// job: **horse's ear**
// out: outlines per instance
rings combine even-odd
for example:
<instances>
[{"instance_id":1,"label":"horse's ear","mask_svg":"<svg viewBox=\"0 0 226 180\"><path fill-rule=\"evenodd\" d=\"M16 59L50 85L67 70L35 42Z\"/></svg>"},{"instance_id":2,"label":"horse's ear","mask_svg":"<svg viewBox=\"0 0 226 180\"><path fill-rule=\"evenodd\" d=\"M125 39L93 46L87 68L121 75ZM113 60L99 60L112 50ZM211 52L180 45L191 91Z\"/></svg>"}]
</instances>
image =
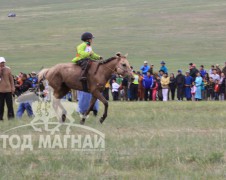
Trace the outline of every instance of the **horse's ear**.
<instances>
[{"instance_id":1,"label":"horse's ear","mask_svg":"<svg viewBox=\"0 0 226 180\"><path fill-rule=\"evenodd\" d=\"M121 57L121 52L117 52L116 55L116 56Z\"/></svg>"},{"instance_id":2,"label":"horse's ear","mask_svg":"<svg viewBox=\"0 0 226 180\"><path fill-rule=\"evenodd\" d=\"M127 52L124 56L127 58L128 57L128 53Z\"/></svg>"}]
</instances>

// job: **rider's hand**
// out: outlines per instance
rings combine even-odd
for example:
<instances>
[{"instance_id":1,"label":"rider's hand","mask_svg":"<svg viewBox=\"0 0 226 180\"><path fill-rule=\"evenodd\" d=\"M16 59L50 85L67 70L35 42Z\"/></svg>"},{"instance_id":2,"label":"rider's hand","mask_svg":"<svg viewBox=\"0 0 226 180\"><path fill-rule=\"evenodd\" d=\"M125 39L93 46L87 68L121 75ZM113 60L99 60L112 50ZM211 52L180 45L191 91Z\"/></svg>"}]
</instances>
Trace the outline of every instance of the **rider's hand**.
<instances>
[{"instance_id":1,"label":"rider's hand","mask_svg":"<svg viewBox=\"0 0 226 180\"><path fill-rule=\"evenodd\" d=\"M103 60L103 58L104 57L100 56L100 60Z\"/></svg>"},{"instance_id":2,"label":"rider's hand","mask_svg":"<svg viewBox=\"0 0 226 180\"><path fill-rule=\"evenodd\" d=\"M93 55L93 51L91 51L90 54L91 57Z\"/></svg>"}]
</instances>

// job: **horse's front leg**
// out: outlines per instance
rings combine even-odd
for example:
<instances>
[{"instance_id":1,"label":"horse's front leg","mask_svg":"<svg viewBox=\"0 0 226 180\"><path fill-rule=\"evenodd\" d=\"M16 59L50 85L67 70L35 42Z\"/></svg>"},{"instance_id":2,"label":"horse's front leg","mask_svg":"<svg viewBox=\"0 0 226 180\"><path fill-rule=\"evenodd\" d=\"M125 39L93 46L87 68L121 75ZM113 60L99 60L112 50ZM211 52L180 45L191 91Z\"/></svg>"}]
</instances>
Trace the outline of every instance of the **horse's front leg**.
<instances>
[{"instance_id":1,"label":"horse's front leg","mask_svg":"<svg viewBox=\"0 0 226 180\"><path fill-rule=\"evenodd\" d=\"M99 99L104 105L104 107L105 107L103 116L100 118L100 123L103 123L107 116L108 108L108 102L101 93L102 92L97 91L99 92L95 92L93 95Z\"/></svg>"},{"instance_id":2,"label":"horse's front leg","mask_svg":"<svg viewBox=\"0 0 226 180\"><path fill-rule=\"evenodd\" d=\"M83 116L81 122L80 120L80 124L84 124L87 117L90 112L93 108L97 99L96 97L92 96L92 98L90 102L89 108L88 109Z\"/></svg>"}]
</instances>

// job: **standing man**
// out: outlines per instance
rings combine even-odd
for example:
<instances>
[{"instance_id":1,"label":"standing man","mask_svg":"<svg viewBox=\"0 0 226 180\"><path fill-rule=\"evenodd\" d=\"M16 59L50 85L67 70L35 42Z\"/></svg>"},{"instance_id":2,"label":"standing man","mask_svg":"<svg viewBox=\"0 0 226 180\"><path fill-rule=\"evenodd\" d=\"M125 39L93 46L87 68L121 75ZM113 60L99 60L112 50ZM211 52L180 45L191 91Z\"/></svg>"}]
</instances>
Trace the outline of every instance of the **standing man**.
<instances>
[{"instance_id":1,"label":"standing man","mask_svg":"<svg viewBox=\"0 0 226 180\"><path fill-rule=\"evenodd\" d=\"M13 118L14 118L14 113L13 106L12 95L15 91L14 83L10 68L6 66L5 65L6 62L4 57L0 57L0 120L3 120L4 110L5 101L8 109L8 113L7 115L9 120Z\"/></svg>"},{"instance_id":2,"label":"standing man","mask_svg":"<svg viewBox=\"0 0 226 180\"><path fill-rule=\"evenodd\" d=\"M192 97L191 91L191 87L193 82L193 79L190 75L189 71L186 72L185 81L185 96L187 100L187 101L191 101Z\"/></svg>"},{"instance_id":3,"label":"standing man","mask_svg":"<svg viewBox=\"0 0 226 180\"><path fill-rule=\"evenodd\" d=\"M160 72L161 71L165 72L163 73L168 73L168 70L166 66L165 67L165 62L163 61L162 60L160 64L161 64Z\"/></svg>"},{"instance_id":4,"label":"standing man","mask_svg":"<svg viewBox=\"0 0 226 180\"><path fill-rule=\"evenodd\" d=\"M195 80L197 72L200 72L196 69L196 65L194 64L193 63L190 69L190 75L193 79L194 80Z\"/></svg>"},{"instance_id":5,"label":"standing man","mask_svg":"<svg viewBox=\"0 0 226 180\"><path fill-rule=\"evenodd\" d=\"M138 92L139 78L138 74L134 71L133 72L133 76L134 78L131 84L130 85L130 94L131 92L130 96L131 94L130 100L133 101L135 100L136 102L138 99Z\"/></svg>"},{"instance_id":6,"label":"standing man","mask_svg":"<svg viewBox=\"0 0 226 180\"><path fill-rule=\"evenodd\" d=\"M142 66L141 66L140 70L141 70L143 75L147 75L147 73L150 68L150 66L148 66L148 62L146 61L144 61L144 65Z\"/></svg>"},{"instance_id":7,"label":"standing man","mask_svg":"<svg viewBox=\"0 0 226 180\"><path fill-rule=\"evenodd\" d=\"M215 69L213 69L213 74L210 75L210 77L212 77L215 84L217 80L219 81L220 80L220 76L217 74L217 70Z\"/></svg>"},{"instance_id":8,"label":"standing man","mask_svg":"<svg viewBox=\"0 0 226 180\"><path fill-rule=\"evenodd\" d=\"M142 82L143 84L143 86L145 90L145 101L152 100L152 93L151 89L153 86L153 78L150 73L149 71L147 74L148 75L145 75Z\"/></svg>"},{"instance_id":9,"label":"standing man","mask_svg":"<svg viewBox=\"0 0 226 180\"><path fill-rule=\"evenodd\" d=\"M128 101L128 77L124 77L122 81L122 88L124 92L123 95L123 101Z\"/></svg>"},{"instance_id":10,"label":"standing man","mask_svg":"<svg viewBox=\"0 0 226 180\"><path fill-rule=\"evenodd\" d=\"M183 75L181 70L178 70L178 75L176 77L177 94L177 97L179 101L182 101L183 100L184 90L185 79L184 75Z\"/></svg>"}]
</instances>

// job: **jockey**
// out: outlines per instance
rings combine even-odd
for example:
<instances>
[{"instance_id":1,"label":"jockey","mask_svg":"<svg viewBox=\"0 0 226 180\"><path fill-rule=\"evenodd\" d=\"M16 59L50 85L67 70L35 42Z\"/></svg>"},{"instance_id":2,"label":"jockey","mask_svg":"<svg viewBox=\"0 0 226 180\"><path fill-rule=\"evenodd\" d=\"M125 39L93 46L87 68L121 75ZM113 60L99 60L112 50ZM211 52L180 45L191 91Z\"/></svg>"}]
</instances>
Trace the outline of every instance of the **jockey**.
<instances>
[{"instance_id":1,"label":"jockey","mask_svg":"<svg viewBox=\"0 0 226 180\"><path fill-rule=\"evenodd\" d=\"M76 57L71 61L73 62L80 66L82 69L80 80L81 81L86 81L87 77L86 78L89 67L89 61L92 60L97 60L101 59L101 57L93 52L92 47L91 48L92 41L94 37L91 33L87 32L86 32L82 34L81 39L84 42L77 46L77 52Z\"/></svg>"}]
</instances>

